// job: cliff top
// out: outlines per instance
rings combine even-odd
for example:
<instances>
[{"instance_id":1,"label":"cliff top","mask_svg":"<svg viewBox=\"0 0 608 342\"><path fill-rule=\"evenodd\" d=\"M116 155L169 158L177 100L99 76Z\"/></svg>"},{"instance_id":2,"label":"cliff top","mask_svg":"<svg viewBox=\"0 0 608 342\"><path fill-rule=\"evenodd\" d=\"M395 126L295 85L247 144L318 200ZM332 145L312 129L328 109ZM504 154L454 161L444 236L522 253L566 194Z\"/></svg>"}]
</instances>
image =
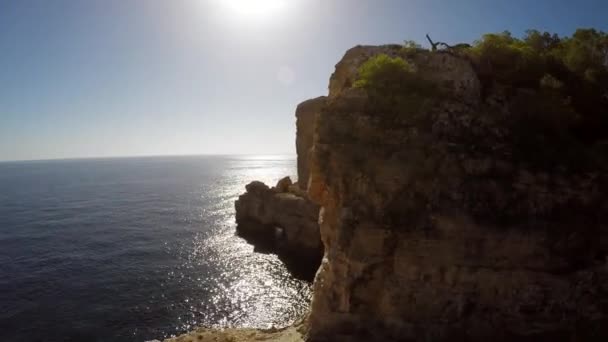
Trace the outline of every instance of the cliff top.
<instances>
[{"instance_id":1,"label":"cliff top","mask_svg":"<svg viewBox=\"0 0 608 342\"><path fill-rule=\"evenodd\" d=\"M323 184L339 189L345 185L333 182L333 176L343 171L335 169L340 163L354 167L348 173L361 184L344 192L341 200L354 207L374 188L382 202L362 210L388 222L414 220L435 211L459 210L490 223L543 226L537 222L585 220L585 227L596 226L608 207L602 195L607 190L608 150L608 41L606 34L592 30L579 30L571 37L564 38L532 31L520 40L507 33L486 35L473 45L432 51L411 45L357 46L346 52L330 79L328 100L317 121L315 147L317 168L325 170L324 180L311 180L310 195L324 206L327 188L317 186Z\"/></svg>"},{"instance_id":2,"label":"cliff top","mask_svg":"<svg viewBox=\"0 0 608 342\"><path fill-rule=\"evenodd\" d=\"M594 30L579 30L570 38L530 30L521 40L507 32L485 35L472 46L462 44L431 52L407 41L405 45L359 46L350 49L336 66L336 70L330 79L329 98L333 101L344 92L354 88L364 89L376 112L389 113L395 117L407 118L422 112L440 102L458 102L468 105L476 105L475 111L487 117L478 120L492 121L496 129L512 138L512 145L518 145L519 160L535 164L541 169L556 166L572 170L596 170L606 168L608 152L608 49L608 35ZM509 116L496 113L496 109L513 114ZM351 98L359 96L351 94Z\"/></svg>"}]
</instances>

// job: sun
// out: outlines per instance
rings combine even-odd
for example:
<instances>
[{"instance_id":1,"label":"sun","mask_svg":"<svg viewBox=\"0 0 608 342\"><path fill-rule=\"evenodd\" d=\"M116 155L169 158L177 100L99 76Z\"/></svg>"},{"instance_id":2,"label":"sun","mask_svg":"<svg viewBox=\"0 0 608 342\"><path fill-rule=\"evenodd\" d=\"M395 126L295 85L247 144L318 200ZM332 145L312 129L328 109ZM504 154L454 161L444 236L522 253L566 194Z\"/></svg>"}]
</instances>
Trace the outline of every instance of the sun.
<instances>
[{"instance_id":1,"label":"sun","mask_svg":"<svg viewBox=\"0 0 608 342\"><path fill-rule=\"evenodd\" d=\"M236 13L243 16L260 18L261 17L266 17L276 13L280 10L285 6L285 0L220 0L222 4L226 6Z\"/></svg>"}]
</instances>

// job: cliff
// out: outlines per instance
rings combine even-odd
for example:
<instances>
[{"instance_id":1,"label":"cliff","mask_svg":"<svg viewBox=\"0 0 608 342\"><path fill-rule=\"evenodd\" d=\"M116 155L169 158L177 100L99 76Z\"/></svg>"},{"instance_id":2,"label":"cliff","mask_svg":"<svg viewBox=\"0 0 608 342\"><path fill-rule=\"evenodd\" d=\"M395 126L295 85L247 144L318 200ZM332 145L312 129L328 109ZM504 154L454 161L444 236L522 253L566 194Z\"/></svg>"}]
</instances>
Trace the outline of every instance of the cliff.
<instances>
[{"instance_id":1,"label":"cliff","mask_svg":"<svg viewBox=\"0 0 608 342\"><path fill-rule=\"evenodd\" d=\"M297 106L296 113L296 144L297 160L298 182L300 188L305 191L307 189L310 172L309 171L311 160L314 134L315 122L317 114L321 112L327 100L326 96L322 96L317 98L305 101Z\"/></svg>"},{"instance_id":2,"label":"cliff","mask_svg":"<svg viewBox=\"0 0 608 342\"><path fill-rule=\"evenodd\" d=\"M477 340L498 339L604 340L608 335L608 308L606 168L600 153L603 141L583 145L544 114L558 115L569 107L541 89L515 87L503 84L481 85L475 66L467 58L446 52L406 51L394 46L354 48L348 51L331 78L329 100L317 118L308 195L321 205L320 230L326 253L315 281L309 331L310 340L329 341ZM361 64L378 53L405 59L418 83L387 101L386 95L353 87Z\"/></svg>"},{"instance_id":3,"label":"cliff","mask_svg":"<svg viewBox=\"0 0 608 342\"><path fill-rule=\"evenodd\" d=\"M237 204L237 219L240 223L253 218L264 226L263 231L282 236L286 230L293 249L315 247L312 221L317 209L304 202L313 199L321 209L318 218L324 257L314 282L314 293L310 315L299 330L287 330L290 338L317 341L471 341L501 340L602 341L608 339L608 266L607 135L595 127L593 137L582 134L590 125L588 115L608 112L606 101L589 102L581 86L544 86L535 79L523 79L516 73L495 75L487 62L453 50L430 51L392 46L357 46L346 53L331 77L328 96L304 102L297 109L298 186L280 184L274 189L252 182ZM255 339L280 340L285 335L259 332ZM383 77L377 79L362 79L366 66ZM290 233L288 226L308 227ZM370 66L366 64L379 56L383 57ZM379 60L391 67L383 71ZM294 225L293 217L303 218Z\"/></svg>"},{"instance_id":4,"label":"cliff","mask_svg":"<svg viewBox=\"0 0 608 342\"><path fill-rule=\"evenodd\" d=\"M312 281L316 272L319 267L323 252L318 221L319 206L310 200L306 191L309 177L309 170L313 144L315 118L322 109L326 101L326 97L319 97L301 103L296 109L296 148L298 156L297 162L298 182L293 184L289 177L282 178L275 187L271 188L260 182L254 181L246 186L246 193L240 196L235 204L237 227L237 233L256 246L256 251L277 253L292 273L299 278Z\"/></svg>"}]
</instances>

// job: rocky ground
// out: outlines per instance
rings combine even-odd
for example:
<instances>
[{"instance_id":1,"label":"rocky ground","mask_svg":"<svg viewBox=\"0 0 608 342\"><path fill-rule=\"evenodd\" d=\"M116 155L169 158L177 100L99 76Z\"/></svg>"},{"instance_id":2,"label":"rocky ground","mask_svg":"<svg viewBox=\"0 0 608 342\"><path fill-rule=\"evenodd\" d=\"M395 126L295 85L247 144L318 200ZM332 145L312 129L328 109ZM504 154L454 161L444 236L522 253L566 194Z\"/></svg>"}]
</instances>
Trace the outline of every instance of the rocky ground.
<instances>
[{"instance_id":1,"label":"rocky ground","mask_svg":"<svg viewBox=\"0 0 608 342\"><path fill-rule=\"evenodd\" d=\"M216 329L207 329L201 328L189 333L177 337L164 340L164 342L249 342L253 341L282 342L303 342L304 339L296 327L290 327L283 329L264 330L248 329L226 329L222 330Z\"/></svg>"}]
</instances>

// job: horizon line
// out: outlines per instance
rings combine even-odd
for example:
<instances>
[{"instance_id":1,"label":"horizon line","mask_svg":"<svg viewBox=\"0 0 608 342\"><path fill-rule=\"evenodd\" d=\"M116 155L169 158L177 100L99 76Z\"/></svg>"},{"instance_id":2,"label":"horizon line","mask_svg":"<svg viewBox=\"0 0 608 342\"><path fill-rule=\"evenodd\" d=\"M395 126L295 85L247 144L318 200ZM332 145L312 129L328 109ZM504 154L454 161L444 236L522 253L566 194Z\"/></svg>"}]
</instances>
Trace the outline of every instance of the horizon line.
<instances>
[{"instance_id":1,"label":"horizon line","mask_svg":"<svg viewBox=\"0 0 608 342\"><path fill-rule=\"evenodd\" d=\"M153 154L113 156L87 156L47 158L37 159L13 159L15 160L7 159L0 159L0 163L30 162L62 161L83 160L119 159L138 158L173 157L196 157L213 156L218 157L227 156L297 156L296 153L229 153L222 154L206 153L196 153L194 154Z\"/></svg>"}]
</instances>

